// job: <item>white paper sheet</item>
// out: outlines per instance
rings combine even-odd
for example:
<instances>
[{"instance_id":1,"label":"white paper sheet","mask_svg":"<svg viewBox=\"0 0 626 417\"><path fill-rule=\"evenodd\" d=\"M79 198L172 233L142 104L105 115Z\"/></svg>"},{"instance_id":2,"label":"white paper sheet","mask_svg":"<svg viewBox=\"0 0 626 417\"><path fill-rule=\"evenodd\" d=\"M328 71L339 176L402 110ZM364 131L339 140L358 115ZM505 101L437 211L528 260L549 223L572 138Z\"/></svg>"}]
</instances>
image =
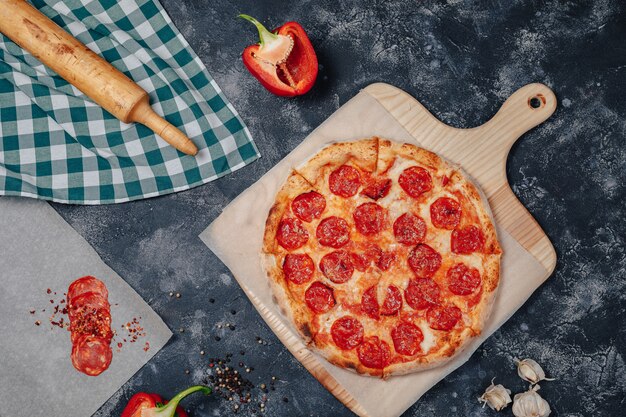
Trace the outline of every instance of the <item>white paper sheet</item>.
<instances>
[{"instance_id":1,"label":"white paper sheet","mask_svg":"<svg viewBox=\"0 0 626 417\"><path fill-rule=\"evenodd\" d=\"M2 283L0 294L0 404L0 416L13 417L35 417L39 416L86 417L91 415L155 354L164 346L171 336L171 332L159 317L129 285L104 263L84 239L79 235L45 202L21 198L0 197L0 279ZM71 344L68 330L51 326L48 318L54 305L49 300L60 301L72 281L84 275L95 275L107 285L111 306L112 328L121 331L121 325L141 316L140 323L147 334L134 343L124 343L119 352L113 345L113 360L108 370L96 377L90 377L75 370L70 361ZM45 294L48 287L58 295ZM145 342L149 342L149 349L144 352ZM40 326L35 325L36 320L42 321Z\"/></svg>"}]
</instances>

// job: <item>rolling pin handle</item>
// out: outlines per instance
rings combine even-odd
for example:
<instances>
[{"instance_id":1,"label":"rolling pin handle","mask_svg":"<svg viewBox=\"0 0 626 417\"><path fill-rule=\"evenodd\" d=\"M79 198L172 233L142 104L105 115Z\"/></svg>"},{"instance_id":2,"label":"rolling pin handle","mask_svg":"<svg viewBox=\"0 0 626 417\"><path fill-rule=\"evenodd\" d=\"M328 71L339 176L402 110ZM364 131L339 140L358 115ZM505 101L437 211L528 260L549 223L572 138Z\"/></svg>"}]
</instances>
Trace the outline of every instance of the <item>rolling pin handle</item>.
<instances>
[{"instance_id":1,"label":"rolling pin handle","mask_svg":"<svg viewBox=\"0 0 626 417\"><path fill-rule=\"evenodd\" d=\"M138 103L130 115L131 121L140 123L151 129L152 131L178 150L188 155L195 156L198 152L197 146L181 131L156 113L150 106L147 97Z\"/></svg>"}]
</instances>

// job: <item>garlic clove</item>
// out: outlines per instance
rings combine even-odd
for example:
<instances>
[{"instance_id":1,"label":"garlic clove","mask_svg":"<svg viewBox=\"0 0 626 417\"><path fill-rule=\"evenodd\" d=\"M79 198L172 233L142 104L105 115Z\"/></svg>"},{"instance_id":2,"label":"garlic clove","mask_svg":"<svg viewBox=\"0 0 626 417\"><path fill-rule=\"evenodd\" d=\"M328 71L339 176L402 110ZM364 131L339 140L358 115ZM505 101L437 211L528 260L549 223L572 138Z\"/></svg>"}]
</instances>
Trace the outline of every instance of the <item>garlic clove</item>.
<instances>
[{"instance_id":1,"label":"garlic clove","mask_svg":"<svg viewBox=\"0 0 626 417\"><path fill-rule=\"evenodd\" d=\"M546 378L545 372L537 362L531 359L524 359L517 362L517 367L518 375L524 380L532 384L536 384L541 381L544 380L550 381L555 379L551 378Z\"/></svg>"},{"instance_id":2,"label":"garlic clove","mask_svg":"<svg viewBox=\"0 0 626 417\"><path fill-rule=\"evenodd\" d=\"M483 408L486 404L493 410L499 411L506 407L510 403L512 402L510 395L511 391L507 389L501 384L495 385L494 384L495 377L491 380L491 385L487 388L482 396L478 398L479 402L483 402Z\"/></svg>"},{"instance_id":3,"label":"garlic clove","mask_svg":"<svg viewBox=\"0 0 626 417\"><path fill-rule=\"evenodd\" d=\"M530 387L528 391L521 393L515 395L512 410L515 417L546 417L550 415L551 411L549 404L535 391L539 390L539 385L534 385L536 386Z\"/></svg>"}]
</instances>

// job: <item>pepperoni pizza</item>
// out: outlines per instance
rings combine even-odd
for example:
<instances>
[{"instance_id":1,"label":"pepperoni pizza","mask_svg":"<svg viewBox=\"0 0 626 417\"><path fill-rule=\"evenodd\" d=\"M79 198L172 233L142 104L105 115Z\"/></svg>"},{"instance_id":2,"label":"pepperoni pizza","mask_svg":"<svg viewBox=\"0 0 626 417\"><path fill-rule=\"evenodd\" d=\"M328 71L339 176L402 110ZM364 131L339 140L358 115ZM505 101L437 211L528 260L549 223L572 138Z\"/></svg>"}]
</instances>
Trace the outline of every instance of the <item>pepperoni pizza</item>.
<instances>
[{"instance_id":1,"label":"pepperoni pizza","mask_svg":"<svg viewBox=\"0 0 626 417\"><path fill-rule=\"evenodd\" d=\"M373 138L364 140L331 144L292 172L278 193L267 219L262 250L264 265L273 287L276 301L308 343L334 364L365 374L385 377L428 369L446 362L473 337L479 335L492 306L499 280L500 249L487 201L460 169L428 151L412 145Z\"/></svg>"}]
</instances>

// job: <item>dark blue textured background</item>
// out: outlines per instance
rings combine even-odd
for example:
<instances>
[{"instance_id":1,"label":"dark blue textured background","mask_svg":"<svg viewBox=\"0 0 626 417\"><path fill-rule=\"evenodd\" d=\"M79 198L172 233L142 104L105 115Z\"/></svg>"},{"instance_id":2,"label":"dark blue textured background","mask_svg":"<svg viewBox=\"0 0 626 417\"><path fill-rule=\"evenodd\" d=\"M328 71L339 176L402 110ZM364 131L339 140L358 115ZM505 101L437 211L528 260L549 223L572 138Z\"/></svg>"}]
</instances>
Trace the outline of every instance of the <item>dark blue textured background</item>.
<instances>
[{"instance_id":1,"label":"dark blue textured background","mask_svg":"<svg viewBox=\"0 0 626 417\"><path fill-rule=\"evenodd\" d=\"M404 415L409 416L472 416L495 415L490 409L482 409L476 400L492 377L517 393L526 388L514 371L513 358L532 357L558 380L542 384L541 393L552 406L554 416L623 416L626 393L626 254L625 250L626 152L626 5L618 0L577 1L371 1L232 1L166 0L164 6L246 122L264 157L240 171L194 190L149 200L112 206L86 207L53 205L74 228L90 242L104 260L137 290L176 333L171 342L99 410L97 416L119 415L129 397L138 390L155 391L169 397L184 386L202 381L208 357L246 351L244 360L256 369L248 375L257 385L277 375L276 391L270 392L265 416L351 416L288 352L265 325L224 266L196 237L234 197L251 185L297 145L314 128L362 88L377 80L393 84L412 94L446 124L469 128L487 121L511 92L530 82L543 82L553 89L561 102L555 114L544 124L522 137L511 151L507 171L512 188L554 242L559 258L556 273L465 365L438 384ZM234 18L245 11L273 27L289 20L299 21L307 30L320 58L320 74L314 90L303 98L285 99L269 95L244 68L239 53L256 38L252 25ZM215 396L187 400L195 416L231 415L232 404ZM181 292L181 299L169 298L170 291ZM238 414L253 415L249 406ZM235 324L235 330L223 329L226 323ZM511 416L510 408L500 415Z\"/></svg>"}]
</instances>

